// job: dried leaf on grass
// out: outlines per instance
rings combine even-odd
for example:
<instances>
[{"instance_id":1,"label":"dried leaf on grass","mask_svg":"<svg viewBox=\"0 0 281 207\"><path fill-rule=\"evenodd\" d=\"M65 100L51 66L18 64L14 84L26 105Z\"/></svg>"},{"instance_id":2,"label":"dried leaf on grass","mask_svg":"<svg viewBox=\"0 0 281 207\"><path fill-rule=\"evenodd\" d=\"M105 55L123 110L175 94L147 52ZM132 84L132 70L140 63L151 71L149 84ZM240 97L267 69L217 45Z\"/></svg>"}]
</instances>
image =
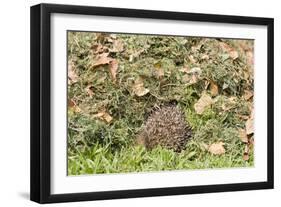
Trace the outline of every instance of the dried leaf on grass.
<instances>
[{"instance_id":1,"label":"dried leaf on grass","mask_svg":"<svg viewBox=\"0 0 281 207\"><path fill-rule=\"evenodd\" d=\"M211 94L213 97L218 95L219 90L217 89L219 89L218 86L214 81L210 81L210 90Z\"/></svg>"},{"instance_id":2,"label":"dried leaf on grass","mask_svg":"<svg viewBox=\"0 0 281 207\"><path fill-rule=\"evenodd\" d=\"M113 41L113 48L108 50L111 52L115 52L113 53L120 52L124 51L124 49L123 42L121 40L117 39Z\"/></svg>"},{"instance_id":3,"label":"dried leaf on grass","mask_svg":"<svg viewBox=\"0 0 281 207\"><path fill-rule=\"evenodd\" d=\"M92 45L91 49L92 49L94 54L99 54L103 53L108 52L108 48L99 43L96 43Z\"/></svg>"},{"instance_id":4,"label":"dried leaf on grass","mask_svg":"<svg viewBox=\"0 0 281 207\"><path fill-rule=\"evenodd\" d=\"M102 53L104 54L99 55L96 59L94 64L91 66L95 68L96 67L104 65L109 65L109 69L111 76L111 77L115 83L116 79L116 78L118 67L118 62L117 60L107 56L110 54L106 53Z\"/></svg>"},{"instance_id":5,"label":"dried leaf on grass","mask_svg":"<svg viewBox=\"0 0 281 207\"><path fill-rule=\"evenodd\" d=\"M182 76L182 80L183 82L188 84L191 85L197 83L199 81L201 73L202 73L201 68L197 67L195 67L191 69L187 68L182 68L181 71L186 73L186 74Z\"/></svg>"},{"instance_id":6,"label":"dried leaf on grass","mask_svg":"<svg viewBox=\"0 0 281 207\"><path fill-rule=\"evenodd\" d=\"M213 100L212 99L208 94L204 93L203 94L199 100L194 104L194 108L197 114L202 114L206 108L212 105L213 104Z\"/></svg>"},{"instance_id":7,"label":"dried leaf on grass","mask_svg":"<svg viewBox=\"0 0 281 207\"><path fill-rule=\"evenodd\" d=\"M247 90L245 90L244 93L243 98L246 100L248 100L253 97L253 91Z\"/></svg>"},{"instance_id":8,"label":"dried leaf on grass","mask_svg":"<svg viewBox=\"0 0 281 207\"><path fill-rule=\"evenodd\" d=\"M249 154L250 148L249 150L249 145L247 145L249 144L245 145L245 147L243 155L243 160L247 161L248 159L249 161Z\"/></svg>"},{"instance_id":9,"label":"dried leaf on grass","mask_svg":"<svg viewBox=\"0 0 281 207\"><path fill-rule=\"evenodd\" d=\"M213 154L216 155L221 155L225 153L224 143L222 142L217 142L219 143L214 143L209 146L208 151Z\"/></svg>"},{"instance_id":10,"label":"dried leaf on grass","mask_svg":"<svg viewBox=\"0 0 281 207\"><path fill-rule=\"evenodd\" d=\"M231 59L232 58L234 60L238 58L239 56L238 52L233 48L226 43L224 42L220 42L219 44L223 51L227 53Z\"/></svg>"},{"instance_id":11,"label":"dried leaf on grass","mask_svg":"<svg viewBox=\"0 0 281 207\"><path fill-rule=\"evenodd\" d=\"M68 62L68 84L72 84L77 82L78 80L78 76L75 71L75 67L74 63L70 60Z\"/></svg>"},{"instance_id":12,"label":"dried leaf on grass","mask_svg":"<svg viewBox=\"0 0 281 207\"><path fill-rule=\"evenodd\" d=\"M233 96L232 96L228 98L227 99L224 103L223 103L221 107L222 107L223 112L226 112L236 107L237 103L237 97Z\"/></svg>"},{"instance_id":13,"label":"dried leaf on grass","mask_svg":"<svg viewBox=\"0 0 281 207\"><path fill-rule=\"evenodd\" d=\"M245 129L239 129L238 131L240 140L244 143L248 143L248 137Z\"/></svg>"},{"instance_id":14,"label":"dried leaf on grass","mask_svg":"<svg viewBox=\"0 0 281 207\"><path fill-rule=\"evenodd\" d=\"M107 122L108 123L109 123L113 120L112 116L108 113L107 114L106 110L102 110L102 111L92 116L95 117Z\"/></svg>"},{"instance_id":15,"label":"dried leaf on grass","mask_svg":"<svg viewBox=\"0 0 281 207\"><path fill-rule=\"evenodd\" d=\"M143 80L140 78L138 78L134 83L133 87L132 88L133 91L135 95L140 96L138 97L142 96L147 95L145 94L149 93L149 89L145 88L144 85Z\"/></svg>"},{"instance_id":16,"label":"dried leaf on grass","mask_svg":"<svg viewBox=\"0 0 281 207\"><path fill-rule=\"evenodd\" d=\"M116 82L116 78L118 66L118 61L114 59L113 58L109 65L109 68L111 76L114 82L115 80Z\"/></svg>"},{"instance_id":17,"label":"dried leaf on grass","mask_svg":"<svg viewBox=\"0 0 281 207\"><path fill-rule=\"evenodd\" d=\"M247 120L245 124L246 126L246 131L247 135L253 134L254 132L254 110L252 109L251 115L249 119Z\"/></svg>"},{"instance_id":18,"label":"dried leaf on grass","mask_svg":"<svg viewBox=\"0 0 281 207\"><path fill-rule=\"evenodd\" d=\"M110 54L108 53L103 53L99 55L95 60L92 66L93 67L97 67L103 65L109 64L112 60L112 58L107 56Z\"/></svg>"},{"instance_id":19,"label":"dried leaf on grass","mask_svg":"<svg viewBox=\"0 0 281 207\"><path fill-rule=\"evenodd\" d=\"M81 111L81 110L77 104L73 99L69 99L68 102L68 107L70 111L72 111L76 113L80 113Z\"/></svg>"}]
</instances>

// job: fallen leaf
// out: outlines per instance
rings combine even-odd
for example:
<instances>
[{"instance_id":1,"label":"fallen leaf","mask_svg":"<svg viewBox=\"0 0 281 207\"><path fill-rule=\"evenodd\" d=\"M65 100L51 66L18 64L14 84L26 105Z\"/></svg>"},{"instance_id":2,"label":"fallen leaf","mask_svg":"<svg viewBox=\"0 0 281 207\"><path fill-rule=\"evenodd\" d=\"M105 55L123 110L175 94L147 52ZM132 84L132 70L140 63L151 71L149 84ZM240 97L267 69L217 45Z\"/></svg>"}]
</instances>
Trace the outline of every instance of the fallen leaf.
<instances>
[{"instance_id":1,"label":"fallen leaf","mask_svg":"<svg viewBox=\"0 0 281 207\"><path fill-rule=\"evenodd\" d=\"M248 143L248 137L245 129L239 129L238 131L240 139L243 143Z\"/></svg>"},{"instance_id":2,"label":"fallen leaf","mask_svg":"<svg viewBox=\"0 0 281 207\"><path fill-rule=\"evenodd\" d=\"M235 50L230 50L229 52L229 56L234 60L238 58L239 56L238 52Z\"/></svg>"},{"instance_id":3,"label":"fallen leaf","mask_svg":"<svg viewBox=\"0 0 281 207\"><path fill-rule=\"evenodd\" d=\"M250 117L246 122L245 124L246 128L246 131L247 135L253 134L254 132L254 114L253 109Z\"/></svg>"},{"instance_id":4,"label":"fallen leaf","mask_svg":"<svg viewBox=\"0 0 281 207\"><path fill-rule=\"evenodd\" d=\"M141 96L143 96L147 94L148 92L149 94L149 89L145 88L144 85L143 80L140 78L138 78L134 83L133 87L132 87L134 94L140 97Z\"/></svg>"},{"instance_id":5,"label":"fallen leaf","mask_svg":"<svg viewBox=\"0 0 281 207\"><path fill-rule=\"evenodd\" d=\"M214 143L209 146L208 151L211 153L215 155L220 155L225 153L224 143L222 142L217 142L219 143Z\"/></svg>"},{"instance_id":6,"label":"fallen leaf","mask_svg":"<svg viewBox=\"0 0 281 207\"><path fill-rule=\"evenodd\" d=\"M208 94L204 93L203 94L199 100L194 104L194 108L197 114L202 114L206 108L212 105L213 101L212 99Z\"/></svg>"},{"instance_id":7,"label":"fallen leaf","mask_svg":"<svg viewBox=\"0 0 281 207\"><path fill-rule=\"evenodd\" d=\"M248 100L253 97L253 91L247 90L246 91L245 89L244 94L243 96L245 100Z\"/></svg>"},{"instance_id":8,"label":"fallen leaf","mask_svg":"<svg viewBox=\"0 0 281 207\"><path fill-rule=\"evenodd\" d=\"M115 53L124 51L124 47L122 41L118 39L117 39L113 41L113 48L111 49L109 49L109 51Z\"/></svg>"},{"instance_id":9,"label":"fallen leaf","mask_svg":"<svg viewBox=\"0 0 281 207\"><path fill-rule=\"evenodd\" d=\"M118 61L114 59L113 58L109 65L109 68L111 76L114 82L116 81L116 77L118 66Z\"/></svg>"},{"instance_id":10,"label":"fallen leaf","mask_svg":"<svg viewBox=\"0 0 281 207\"><path fill-rule=\"evenodd\" d=\"M96 43L91 47L92 49L94 54L104 53L104 52L108 51L108 48L103 46L102 44Z\"/></svg>"},{"instance_id":11,"label":"fallen leaf","mask_svg":"<svg viewBox=\"0 0 281 207\"><path fill-rule=\"evenodd\" d=\"M102 110L102 111L92 116L95 117L96 117L102 120L108 122L106 123L110 123L112 120L113 119L111 115L109 114L104 110Z\"/></svg>"},{"instance_id":12,"label":"fallen leaf","mask_svg":"<svg viewBox=\"0 0 281 207\"><path fill-rule=\"evenodd\" d=\"M74 63L70 60L68 62L68 84L72 84L77 82L78 80L78 76L75 71L75 67Z\"/></svg>"},{"instance_id":13,"label":"fallen leaf","mask_svg":"<svg viewBox=\"0 0 281 207\"><path fill-rule=\"evenodd\" d=\"M108 33L96 33L95 41L96 40L98 42L104 43L105 42L111 37Z\"/></svg>"},{"instance_id":14,"label":"fallen leaf","mask_svg":"<svg viewBox=\"0 0 281 207\"><path fill-rule=\"evenodd\" d=\"M188 84L191 85L197 83L200 77L202 70L201 72L201 68L197 67L195 67L191 69L182 69L182 72L185 72L186 74L182 76L182 80L183 82Z\"/></svg>"},{"instance_id":15,"label":"fallen leaf","mask_svg":"<svg viewBox=\"0 0 281 207\"><path fill-rule=\"evenodd\" d=\"M224 42L220 42L219 44L223 51L227 53L229 56L230 57L234 60L238 58L239 57L239 53L233 48L228 45L228 44Z\"/></svg>"},{"instance_id":16,"label":"fallen leaf","mask_svg":"<svg viewBox=\"0 0 281 207\"><path fill-rule=\"evenodd\" d=\"M112 60L112 58L107 56L110 54L106 53L102 53L102 54L98 56L95 60L93 65L91 66L93 67L97 67L103 65L109 64Z\"/></svg>"},{"instance_id":17,"label":"fallen leaf","mask_svg":"<svg viewBox=\"0 0 281 207\"><path fill-rule=\"evenodd\" d=\"M103 117L104 120L108 123L110 123L111 122L113 118L107 113L105 113Z\"/></svg>"},{"instance_id":18,"label":"fallen leaf","mask_svg":"<svg viewBox=\"0 0 281 207\"><path fill-rule=\"evenodd\" d=\"M232 96L228 98L227 99L222 105L222 110L225 112L230 110L236 107L237 103L237 97L233 96Z\"/></svg>"},{"instance_id":19,"label":"fallen leaf","mask_svg":"<svg viewBox=\"0 0 281 207\"><path fill-rule=\"evenodd\" d=\"M247 161L248 159L249 161L249 152L250 150L248 145L249 144L245 145L245 147L243 155L243 160Z\"/></svg>"},{"instance_id":20,"label":"fallen leaf","mask_svg":"<svg viewBox=\"0 0 281 207\"><path fill-rule=\"evenodd\" d=\"M245 153L243 155L243 160L248 161L249 159L249 154Z\"/></svg>"},{"instance_id":21,"label":"fallen leaf","mask_svg":"<svg viewBox=\"0 0 281 207\"><path fill-rule=\"evenodd\" d=\"M218 95L218 86L214 81L210 81L210 88L211 94L213 97Z\"/></svg>"},{"instance_id":22,"label":"fallen leaf","mask_svg":"<svg viewBox=\"0 0 281 207\"><path fill-rule=\"evenodd\" d=\"M77 113L81 112L81 110L74 100L73 99L69 99L68 102L68 106L70 110L76 112Z\"/></svg>"}]
</instances>

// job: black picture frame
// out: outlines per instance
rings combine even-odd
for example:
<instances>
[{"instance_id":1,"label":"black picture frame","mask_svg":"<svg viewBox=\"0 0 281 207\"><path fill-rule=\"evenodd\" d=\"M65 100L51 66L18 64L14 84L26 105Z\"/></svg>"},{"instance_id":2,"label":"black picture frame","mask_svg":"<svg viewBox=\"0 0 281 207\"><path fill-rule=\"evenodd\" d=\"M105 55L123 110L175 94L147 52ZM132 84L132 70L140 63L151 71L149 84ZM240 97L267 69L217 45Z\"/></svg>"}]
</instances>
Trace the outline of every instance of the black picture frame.
<instances>
[{"instance_id":1,"label":"black picture frame","mask_svg":"<svg viewBox=\"0 0 281 207\"><path fill-rule=\"evenodd\" d=\"M274 79L273 60L274 28L274 19L268 18L205 14L144 10L110 8L66 5L44 4L40 4L31 7L31 34L30 38L31 46L31 55L30 59L31 65L31 144L30 160L31 162L30 177L30 199L35 202L42 203L64 202L127 198L153 196L159 196L187 194L248 190L263 189L271 189L274 185L274 149L273 145L274 125ZM225 23L255 25L262 25L267 26L267 78L267 95L267 108L267 122L268 126L267 135L267 181L263 182L255 182L232 184L206 185L200 186L173 187L114 191L77 193L71 194L50 194L50 168L51 170L50 155L51 144L50 141L51 120L50 107L51 94L50 53L50 33L51 29L50 20L51 13L60 13L122 17L145 18L168 20L176 20L200 22L215 23Z\"/></svg>"}]
</instances>

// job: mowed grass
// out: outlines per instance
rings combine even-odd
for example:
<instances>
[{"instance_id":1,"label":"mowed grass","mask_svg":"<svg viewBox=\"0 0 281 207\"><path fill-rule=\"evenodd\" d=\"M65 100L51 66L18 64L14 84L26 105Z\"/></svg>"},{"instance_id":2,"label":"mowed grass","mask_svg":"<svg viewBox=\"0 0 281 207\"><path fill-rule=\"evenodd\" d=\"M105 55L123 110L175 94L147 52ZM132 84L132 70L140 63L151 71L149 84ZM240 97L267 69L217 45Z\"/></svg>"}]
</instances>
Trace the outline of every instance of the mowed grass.
<instances>
[{"instance_id":1,"label":"mowed grass","mask_svg":"<svg viewBox=\"0 0 281 207\"><path fill-rule=\"evenodd\" d=\"M246 162L241 158L243 152L230 153L223 156L212 155L204 150L195 141L190 141L186 150L180 153L176 153L172 151L158 147L148 152L144 147L132 147L124 148L116 152L111 152L108 148L97 145L90 148L86 148L83 150L69 152L68 163L68 174L71 175L94 174L101 173L117 173L140 172L171 170L199 169L218 168L243 167L248 167L253 166L253 154L250 155L250 159Z\"/></svg>"},{"instance_id":2,"label":"mowed grass","mask_svg":"<svg viewBox=\"0 0 281 207\"><path fill-rule=\"evenodd\" d=\"M68 54L69 64L72 69L68 87L68 99L70 103L68 107L68 175L80 175L84 174L141 172L165 170L178 170L241 167L249 167L254 165L254 150L253 145L248 145L241 141L239 130L244 129L246 120L250 117L253 100L245 97L245 91L253 91L253 72L247 58L247 51L253 51L253 42L244 40L223 40L204 38L158 36L116 34L112 35L84 32L68 32ZM175 100L186 116L186 123L192 127L192 137L187 144L186 149L179 153L159 147L149 150L135 144L135 138L151 109L156 105L160 105ZM108 63L96 65L97 56L108 52L109 59L118 61L118 66L115 79L113 77ZM209 94L215 102L199 114L194 108L194 104L198 102L202 94ZM144 87L149 89L149 93L139 97L133 93L134 81L142 78ZM217 155L207 150L212 143L224 142L225 153ZM190 79L183 69L187 68L191 69L201 70L195 81ZM213 94L209 83L214 83L218 88L217 94ZM234 59L228 49L233 48L240 56ZM248 152L249 157L244 159L246 145L250 147ZM220 48L221 42L227 44L229 48Z\"/></svg>"}]
</instances>

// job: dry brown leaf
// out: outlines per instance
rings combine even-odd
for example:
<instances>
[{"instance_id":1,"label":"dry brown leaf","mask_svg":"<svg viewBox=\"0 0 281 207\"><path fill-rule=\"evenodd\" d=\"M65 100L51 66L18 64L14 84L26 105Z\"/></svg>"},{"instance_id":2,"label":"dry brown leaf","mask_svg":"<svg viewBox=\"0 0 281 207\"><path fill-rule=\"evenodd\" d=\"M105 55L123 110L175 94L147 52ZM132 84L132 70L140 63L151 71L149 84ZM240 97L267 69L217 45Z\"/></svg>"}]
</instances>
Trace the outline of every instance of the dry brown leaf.
<instances>
[{"instance_id":1,"label":"dry brown leaf","mask_svg":"<svg viewBox=\"0 0 281 207\"><path fill-rule=\"evenodd\" d=\"M96 117L102 120L108 122L106 123L110 123L112 120L113 118L109 115L111 114L109 114L104 110L102 110L102 111L92 116L95 117Z\"/></svg>"},{"instance_id":2,"label":"dry brown leaf","mask_svg":"<svg viewBox=\"0 0 281 207\"><path fill-rule=\"evenodd\" d=\"M238 58L239 56L239 55L237 51L232 49L232 50L229 51L229 56L234 60Z\"/></svg>"},{"instance_id":3,"label":"dry brown leaf","mask_svg":"<svg viewBox=\"0 0 281 207\"><path fill-rule=\"evenodd\" d=\"M108 48L103 46L102 44L96 43L91 47L92 49L94 54L105 53L103 52L108 51Z\"/></svg>"},{"instance_id":4,"label":"dry brown leaf","mask_svg":"<svg viewBox=\"0 0 281 207\"><path fill-rule=\"evenodd\" d=\"M74 100L73 99L69 99L68 102L68 106L70 110L76 112L77 113L81 112L81 110Z\"/></svg>"},{"instance_id":5,"label":"dry brown leaf","mask_svg":"<svg viewBox=\"0 0 281 207\"><path fill-rule=\"evenodd\" d=\"M77 82L78 80L78 76L75 71L75 67L74 63L70 60L69 62L68 60L68 84L72 84Z\"/></svg>"},{"instance_id":6,"label":"dry brown leaf","mask_svg":"<svg viewBox=\"0 0 281 207\"><path fill-rule=\"evenodd\" d=\"M134 83L133 87L132 87L134 94L140 97L141 96L143 96L147 94L148 92L149 94L149 89L145 88L144 85L143 80L140 78L138 78Z\"/></svg>"},{"instance_id":7,"label":"dry brown leaf","mask_svg":"<svg viewBox=\"0 0 281 207\"><path fill-rule=\"evenodd\" d=\"M239 53L234 49L228 45L228 44L224 42L220 42L219 44L223 51L227 53L229 56L230 57L234 60L238 58L239 57Z\"/></svg>"},{"instance_id":8,"label":"dry brown leaf","mask_svg":"<svg viewBox=\"0 0 281 207\"><path fill-rule=\"evenodd\" d=\"M249 154L245 153L243 155L243 160L248 161L249 159Z\"/></svg>"},{"instance_id":9,"label":"dry brown leaf","mask_svg":"<svg viewBox=\"0 0 281 207\"><path fill-rule=\"evenodd\" d=\"M238 97L232 96L228 98L226 102L222 104L222 110L225 112L230 110L236 107L237 103L237 98Z\"/></svg>"},{"instance_id":10,"label":"dry brown leaf","mask_svg":"<svg viewBox=\"0 0 281 207\"><path fill-rule=\"evenodd\" d=\"M194 108L197 114L202 114L206 108L212 105L213 101L212 99L208 94L204 93L203 94L199 100L194 104Z\"/></svg>"},{"instance_id":11,"label":"dry brown leaf","mask_svg":"<svg viewBox=\"0 0 281 207\"><path fill-rule=\"evenodd\" d=\"M245 129L239 129L238 133L239 133L240 140L244 143L248 143L248 137Z\"/></svg>"},{"instance_id":12,"label":"dry brown leaf","mask_svg":"<svg viewBox=\"0 0 281 207\"><path fill-rule=\"evenodd\" d=\"M110 123L111 122L113 118L107 113L106 112L103 116L103 119L108 123Z\"/></svg>"},{"instance_id":13,"label":"dry brown leaf","mask_svg":"<svg viewBox=\"0 0 281 207\"><path fill-rule=\"evenodd\" d=\"M222 142L217 142L219 143L214 143L209 146L208 151L211 153L215 155L220 155L225 153L224 143Z\"/></svg>"},{"instance_id":14,"label":"dry brown leaf","mask_svg":"<svg viewBox=\"0 0 281 207\"><path fill-rule=\"evenodd\" d=\"M246 145L245 146L245 147L243 155L243 160L247 161L248 159L249 161L249 153L250 149L248 144Z\"/></svg>"},{"instance_id":15,"label":"dry brown leaf","mask_svg":"<svg viewBox=\"0 0 281 207\"><path fill-rule=\"evenodd\" d=\"M88 85L85 89L85 90L90 97L91 97L91 99L94 94L94 92L92 90L93 86L92 88L92 85Z\"/></svg>"},{"instance_id":16,"label":"dry brown leaf","mask_svg":"<svg viewBox=\"0 0 281 207\"><path fill-rule=\"evenodd\" d=\"M122 41L117 39L113 41L113 48L108 50L111 52L115 52L113 53L120 52L124 51L124 47Z\"/></svg>"},{"instance_id":17,"label":"dry brown leaf","mask_svg":"<svg viewBox=\"0 0 281 207\"><path fill-rule=\"evenodd\" d=\"M190 85L194 84L198 82L202 71L201 72L201 68L197 67L195 67L189 70L190 69L187 69L183 70L182 68L182 72L188 73L182 76L182 80L183 82L188 84Z\"/></svg>"},{"instance_id":18,"label":"dry brown leaf","mask_svg":"<svg viewBox=\"0 0 281 207\"><path fill-rule=\"evenodd\" d=\"M218 95L219 90L218 92L218 86L214 81L210 81L210 90L211 94L213 97Z\"/></svg>"},{"instance_id":19,"label":"dry brown leaf","mask_svg":"<svg viewBox=\"0 0 281 207\"><path fill-rule=\"evenodd\" d=\"M247 135L253 134L254 132L254 110L252 109L251 115L249 119L247 120L245 124L246 126L246 131Z\"/></svg>"},{"instance_id":20,"label":"dry brown leaf","mask_svg":"<svg viewBox=\"0 0 281 207\"><path fill-rule=\"evenodd\" d=\"M102 53L102 54L98 56L94 62L95 63L91 66L93 67L97 67L103 65L109 64L112 60L112 58L107 56L110 54L106 53Z\"/></svg>"},{"instance_id":21,"label":"dry brown leaf","mask_svg":"<svg viewBox=\"0 0 281 207\"><path fill-rule=\"evenodd\" d=\"M244 94L243 96L245 100L248 100L253 97L253 91L247 90L246 91L245 89Z\"/></svg>"},{"instance_id":22,"label":"dry brown leaf","mask_svg":"<svg viewBox=\"0 0 281 207\"><path fill-rule=\"evenodd\" d=\"M112 61L110 63L109 68L111 76L114 82L116 81L116 77L118 66L118 61L116 59L112 59Z\"/></svg>"},{"instance_id":23,"label":"dry brown leaf","mask_svg":"<svg viewBox=\"0 0 281 207\"><path fill-rule=\"evenodd\" d=\"M107 33L96 33L96 37L95 38L97 42L102 42L103 43L107 41L109 41L107 40L111 38L111 36Z\"/></svg>"}]
</instances>

